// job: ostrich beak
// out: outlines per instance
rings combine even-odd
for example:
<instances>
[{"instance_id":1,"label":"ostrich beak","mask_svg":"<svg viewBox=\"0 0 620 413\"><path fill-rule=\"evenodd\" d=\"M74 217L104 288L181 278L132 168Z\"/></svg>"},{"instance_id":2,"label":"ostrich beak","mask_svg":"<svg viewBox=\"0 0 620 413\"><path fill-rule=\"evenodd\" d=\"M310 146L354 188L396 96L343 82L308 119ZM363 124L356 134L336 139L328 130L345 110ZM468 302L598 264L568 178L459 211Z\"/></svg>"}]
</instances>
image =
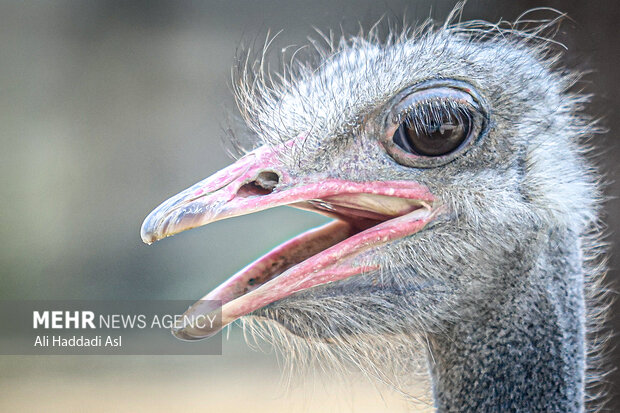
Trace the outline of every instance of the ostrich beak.
<instances>
[{"instance_id":1,"label":"ostrich beak","mask_svg":"<svg viewBox=\"0 0 620 413\"><path fill-rule=\"evenodd\" d=\"M364 253L378 246L419 231L436 216L439 209L434 207L434 197L425 186L409 181L356 182L331 178L327 175L299 176L285 167L280 155L292 141L274 148L262 147L248 154L233 164L167 200L147 216L141 228L142 240L148 244L183 231L216 221L284 205L315 211L336 218L333 222L306 232L284 243L238 272L187 310L186 318L209 315L213 311L213 300L221 301L221 324L216 327L186 325L172 332L178 337L187 340L204 338L215 334L225 325L273 302L306 289L378 269L377 265L364 259Z\"/></svg>"}]
</instances>

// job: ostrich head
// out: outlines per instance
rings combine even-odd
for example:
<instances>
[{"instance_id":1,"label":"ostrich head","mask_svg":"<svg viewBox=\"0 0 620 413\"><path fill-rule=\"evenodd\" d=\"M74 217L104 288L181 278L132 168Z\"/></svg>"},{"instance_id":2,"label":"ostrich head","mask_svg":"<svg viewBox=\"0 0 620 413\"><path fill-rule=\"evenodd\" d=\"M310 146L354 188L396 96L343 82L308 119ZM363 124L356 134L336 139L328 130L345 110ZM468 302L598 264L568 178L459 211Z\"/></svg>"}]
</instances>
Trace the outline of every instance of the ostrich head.
<instances>
[{"instance_id":1,"label":"ostrich head","mask_svg":"<svg viewBox=\"0 0 620 413\"><path fill-rule=\"evenodd\" d=\"M239 107L257 142L255 148L230 166L164 202L145 219L141 237L147 243L221 219L287 205L331 216L335 221L295 237L241 270L206 296L205 300L220 300L223 326L246 315L264 319L310 343L354 349L376 347L377 341L406 343L422 336L428 351L436 407L447 411L485 408L572 411L583 408L584 392L585 346L584 261L586 235L597 218L595 174L583 158L580 141L592 131L579 111L585 97L568 92L577 77L555 69L556 59L538 31L517 31L474 21L408 31L382 42L373 34L347 39L318 52L319 65L298 63L275 82L254 66L246 65L235 87ZM174 333L184 339L205 338L217 331L187 326ZM200 301L187 312L197 314L213 310ZM360 359L371 350L349 354Z\"/></svg>"}]
</instances>

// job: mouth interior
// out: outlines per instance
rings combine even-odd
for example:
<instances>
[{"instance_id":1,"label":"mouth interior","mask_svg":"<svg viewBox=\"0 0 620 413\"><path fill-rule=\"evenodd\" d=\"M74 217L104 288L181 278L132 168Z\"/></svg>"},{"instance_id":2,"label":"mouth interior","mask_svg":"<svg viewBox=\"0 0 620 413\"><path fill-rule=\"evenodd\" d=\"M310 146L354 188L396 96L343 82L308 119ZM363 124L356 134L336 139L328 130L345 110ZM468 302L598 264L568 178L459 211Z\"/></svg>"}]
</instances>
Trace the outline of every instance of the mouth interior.
<instances>
[{"instance_id":1,"label":"mouth interior","mask_svg":"<svg viewBox=\"0 0 620 413\"><path fill-rule=\"evenodd\" d=\"M278 246L264 256L247 266L203 298L207 300L221 300L223 305L257 289L297 265L314 256L318 255L360 233L377 229L381 226L418 210L430 211L431 206L425 201L372 194L346 194L294 203L289 206L314 212L336 219L321 227L309 230Z\"/></svg>"},{"instance_id":2,"label":"mouth interior","mask_svg":"<svg viewBox=\"0 0 620 413\"><path fill-rule=\"evenodd\" d=\"M319 213L334 218L332 222L305 232L278 246L241 270L208 294L186 311L185 315L207 314L213 312L214 301L221 303L221 326L204 329L188 325L172 331L179 339L194 340L209 337L231 322L258 309L300 291L378 269L376 265L363 263L357 258L368 250L419 231L435 217L435 211L428 201L367 193L349 193L329 196L288 204L294 207Z\"/></svg>"}]
</instances>

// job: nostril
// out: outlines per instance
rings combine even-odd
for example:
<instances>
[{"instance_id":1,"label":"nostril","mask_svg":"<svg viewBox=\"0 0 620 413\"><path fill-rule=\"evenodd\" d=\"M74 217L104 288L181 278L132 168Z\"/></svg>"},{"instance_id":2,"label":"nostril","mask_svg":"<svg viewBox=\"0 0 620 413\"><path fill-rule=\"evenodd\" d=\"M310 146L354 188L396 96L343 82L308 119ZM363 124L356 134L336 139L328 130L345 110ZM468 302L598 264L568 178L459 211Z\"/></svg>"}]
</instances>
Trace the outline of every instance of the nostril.
<instances>
[{"instance_id":1,"label":"nostril","mask_svg":"<svg viewBox=\"0 0 620 413\"><path fill-rule=\"evenodd\" d=\"M278 185L279 181L279 176L277 173L270 171L262 171L257 177L255 181L259 186L265 189L272 191Z\"/></svg>"},{"instance_id":2,"label":"nostril","mask_svg":"<svg viewBox=\"0 0 620 413\"><path fill-rule=\"evenodd\" d=\"M273 191L279 182L279 176L277 173L270 171L263 171L257 175L257 177L252 181L241 186L236 195L240 197L245 197L259 195L267 195L273 192Z\"/></svg>"}]
</instances>

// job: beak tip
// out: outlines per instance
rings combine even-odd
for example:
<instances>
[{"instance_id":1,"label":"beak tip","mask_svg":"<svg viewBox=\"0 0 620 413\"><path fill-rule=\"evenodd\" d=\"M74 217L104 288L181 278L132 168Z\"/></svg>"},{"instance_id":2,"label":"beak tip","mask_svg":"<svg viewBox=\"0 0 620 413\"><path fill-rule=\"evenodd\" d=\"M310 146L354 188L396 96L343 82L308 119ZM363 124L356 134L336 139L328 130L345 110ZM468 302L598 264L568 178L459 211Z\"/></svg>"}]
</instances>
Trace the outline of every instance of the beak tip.
<instances>
[{"instance_id":1,"label":"beak tip","mask_svg":"<svg viewBox=\"0 0 620 413\"><path fill-rule=\"evenodd\" d=\"M151 233L146 233L142 232L141 235L142 242L148 245L152 245L152 244L160 239L159 237L155 236L155 234Z\"/></svg>"},{"instance_id":2,"label":"beak tip","mask_svg":"<svg viewBox=\"0 0 620 413\"><path fill-rule=\"evenodd\" d=\"M171 332L174 337L180 340L187 341L196 341L201 339L205 337L197 337L193 335L187 333L185 329L183 328L179 328L181 329L172 329Z\"/></svg>"},{"instance_id":3,"label":"beak tip","mask_svg":"<svg viewBox=\"0 0 620 413\"><path fill-rule=\"evenodd\" d=\"M157 223L153 218L151 213L150 215L146 217L142 225L140 230L140 234L142 241L148 245L150 245L161 238L157 234Z\"/></svg>"}]
</instances>

